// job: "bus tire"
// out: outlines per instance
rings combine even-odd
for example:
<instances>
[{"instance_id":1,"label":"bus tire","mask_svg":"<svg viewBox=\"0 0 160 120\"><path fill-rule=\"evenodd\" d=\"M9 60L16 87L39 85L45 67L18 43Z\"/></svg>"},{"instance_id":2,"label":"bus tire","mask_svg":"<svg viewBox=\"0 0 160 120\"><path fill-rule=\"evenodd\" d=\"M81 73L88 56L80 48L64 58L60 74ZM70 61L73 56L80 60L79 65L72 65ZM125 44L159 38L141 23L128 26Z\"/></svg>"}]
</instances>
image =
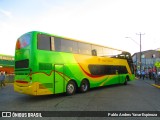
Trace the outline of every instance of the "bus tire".
<instances>
[{"instance_id":1,"label":"bus tire","mask_svg":"<svg viewBox=\"0 0 160 120\"><path fill-rule=\"evenodd\" d=\"M128 83L128 77L126 77L124 83L124 85L127 85Z\"/></svg>"},{"instance_id":2,"label":"bus tire","mask_svg":"<svg viewBox=\"0 0 160 120\"><path fill-rule=\"evenodd\" d=\"M71 95L75 94L76 90L76 85L74 81L69 81L67 84L66 89L66 93L67 95Z\"/></svg>"},{"instance_id":3,"label":"bus tire","mask_svg":"<svg viewBox=\"0 0 160 120\"><path fill-rule=\"evenodd\" d=\"M88 80L84 79L85 80L82 80L80 87L80 92L83 93L87 92L89 89L89 84Z\"/></svg>"}]
</instances>

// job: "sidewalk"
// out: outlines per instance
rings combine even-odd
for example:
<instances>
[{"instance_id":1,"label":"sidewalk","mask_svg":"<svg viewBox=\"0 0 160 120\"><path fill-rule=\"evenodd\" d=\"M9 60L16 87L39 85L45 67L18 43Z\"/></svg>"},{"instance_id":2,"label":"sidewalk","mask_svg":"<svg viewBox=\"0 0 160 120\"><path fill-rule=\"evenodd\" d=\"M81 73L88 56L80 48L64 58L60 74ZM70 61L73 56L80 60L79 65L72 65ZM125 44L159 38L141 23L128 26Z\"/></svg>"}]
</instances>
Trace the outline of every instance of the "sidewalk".
<instances>
[{"instance_id":1,"label":"sidewalk","mask_svg":"<svg viewBox=\"0 0 160 120\"><path fill-rule=\"evenodd\" d=\"M137 80L141 80L155 87L160 88L160 85L155 84L155 80L151 79L152 80L145 78L144 80L141 78L142 79L136 78Z\"/></svg>"}]
</instances>

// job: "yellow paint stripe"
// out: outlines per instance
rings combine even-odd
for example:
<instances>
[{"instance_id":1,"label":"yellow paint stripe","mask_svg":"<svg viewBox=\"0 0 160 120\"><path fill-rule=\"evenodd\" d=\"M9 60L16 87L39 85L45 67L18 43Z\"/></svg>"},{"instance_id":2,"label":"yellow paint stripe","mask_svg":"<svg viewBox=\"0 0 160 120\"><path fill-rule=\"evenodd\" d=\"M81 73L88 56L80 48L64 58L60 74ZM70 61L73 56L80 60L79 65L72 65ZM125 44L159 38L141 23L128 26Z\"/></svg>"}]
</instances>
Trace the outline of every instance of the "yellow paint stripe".
<instances>
[{"instance_id":1,"label":"yellow paint stripe","mask_svg":"<svg viewBox=\"0 0 160 120\"><path fill-rule=\"evenodd\" d=\"M152 84L152 86L159 88L160 88L160 85Z\"/></svg>"}]
</instances>

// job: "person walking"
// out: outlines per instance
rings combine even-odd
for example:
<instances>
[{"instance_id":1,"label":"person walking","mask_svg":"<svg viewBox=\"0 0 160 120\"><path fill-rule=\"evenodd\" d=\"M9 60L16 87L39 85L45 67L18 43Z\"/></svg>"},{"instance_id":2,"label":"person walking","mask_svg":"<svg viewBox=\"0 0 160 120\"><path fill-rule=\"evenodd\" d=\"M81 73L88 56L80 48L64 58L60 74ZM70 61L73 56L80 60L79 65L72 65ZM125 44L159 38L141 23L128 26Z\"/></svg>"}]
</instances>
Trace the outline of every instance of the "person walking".
<instances>
[{"instance_id":1,"label":"person walking","mask_svg":"<svg viewBox=\"0 0 160 120\"><path fill-rule=\"evenodd\" d=\"M152 69L149 69L149 78L151 81L152 73Z\"/></svg>"},{"instance_id":2,"label":"person walking","mask_svg":"<svg viewBox=\"0 0 160 120\"><path fill-rule=\"evenodd\" d=\"M143 69L142 73L142 77L144 81L145 75L145 71Z\"/></svg>"},{"instance_id":3,"label":"person walking","mask_svg":"<svg viewBox=\"0 0 160 120\"><path fill-rule=\"evenodd\" d=\"M0 84L1 88L3 86L5 86L5 74L6 73L2 72L0 74Z\"/></svg>"}]
</instances>

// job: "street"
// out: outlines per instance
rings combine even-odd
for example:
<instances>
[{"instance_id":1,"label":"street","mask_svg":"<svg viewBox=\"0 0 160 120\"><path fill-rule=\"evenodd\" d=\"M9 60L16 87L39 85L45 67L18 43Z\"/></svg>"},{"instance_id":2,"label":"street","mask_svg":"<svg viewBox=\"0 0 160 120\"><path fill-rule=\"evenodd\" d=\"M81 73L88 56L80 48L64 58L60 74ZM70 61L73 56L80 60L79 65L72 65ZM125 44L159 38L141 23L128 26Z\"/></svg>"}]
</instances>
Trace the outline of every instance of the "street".
<instances>
[{"instance_id":1,"label":"street","mask_svg":"<svg viewBox=\"0 0 160 120\"><path fill-rule=\"evenodd\" d=\"M67 96L64 94L55 95L39 96L30 96L22 94L16 93L13 90L13 86L12 84L8 84L5 88L0 88L0 111L160 111L160 89L157 88L151 85L153 81L149 80L136 80L134 81L128 82L128 85L120 85L108 86L106 87L93 89L84 94L80 93L78 93L72 96ZM80 117L75 118L80 120ZM160 119L157 117L153 118L156 119ZM90 117L86 117L87 120ZM150 119L152 118L147 118Z\"/></svg>"}]
</instances>

